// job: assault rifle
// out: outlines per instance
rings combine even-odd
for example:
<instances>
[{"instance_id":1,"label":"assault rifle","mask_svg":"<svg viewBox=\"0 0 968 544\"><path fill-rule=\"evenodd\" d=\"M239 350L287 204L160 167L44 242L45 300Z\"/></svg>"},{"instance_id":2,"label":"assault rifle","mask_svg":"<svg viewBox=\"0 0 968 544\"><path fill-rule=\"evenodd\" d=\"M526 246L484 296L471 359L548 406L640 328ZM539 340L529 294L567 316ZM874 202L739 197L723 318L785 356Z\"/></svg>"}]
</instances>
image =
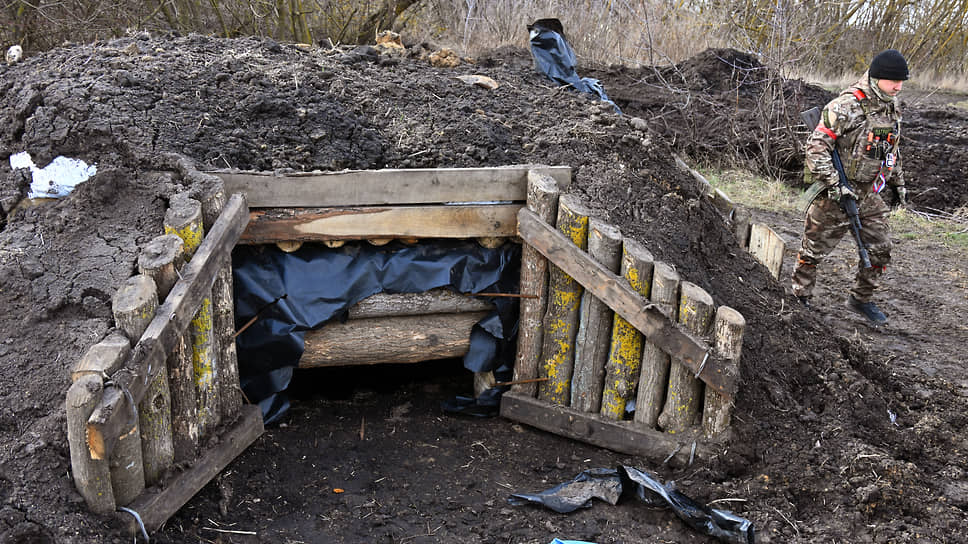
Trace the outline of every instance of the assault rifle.
<instances>
[{"instance_id":1,"label":"assault rifle","mask_svg":"<svg viewBox=\"0 0 968 544\"><path fill-rule=\"evenodd\" d=\"M846 195L839 198L840 206L848 218L851 230L857 246L862 268L870 268L871 265L867 249L861 237L862 226L860 221L856 199ZM839 185L853 191L848 181L836 145L831 150L832 162L839 176ZM821 111L817 106L801 113L800 117L810 131L816 128L820 122Z\"/></svg>"}]
</instances>

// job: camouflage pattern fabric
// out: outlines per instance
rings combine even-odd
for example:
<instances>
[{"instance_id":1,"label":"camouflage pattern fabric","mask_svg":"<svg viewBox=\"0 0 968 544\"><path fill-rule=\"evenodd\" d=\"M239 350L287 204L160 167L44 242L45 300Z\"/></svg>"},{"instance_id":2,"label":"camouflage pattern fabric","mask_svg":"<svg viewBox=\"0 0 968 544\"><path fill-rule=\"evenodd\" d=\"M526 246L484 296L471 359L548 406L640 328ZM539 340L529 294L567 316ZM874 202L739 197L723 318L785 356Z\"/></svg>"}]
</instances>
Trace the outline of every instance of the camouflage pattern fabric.
<instances>
[{"instance_id":1,"label":"camouflage pattern fabric","mask_svg":"<svg viewBox=\"0 0 968 544\"><path fill-rule=\"evenodd\" d=\"M860 80L845 90L823 109L820 123L808 140L805 151L805 161L811 181L821 181L829 187L837 186L839 179L829 152L836 145L852 188L858 197L858 207L862 227L861 236L868 250L872 268L858 270L851 293L860 302L869 302L890 259L891 244L887 219L889 208L878 193L889 186L904 186L904 181L898 149L901 116L895 99L881 93L865 73ZM849 223L838 202L822 193L807 209L801 247L792 279L793 294L802 297L811 297L816 280L817 266L849 231ZM856 95L857 89L867 98L860 101Z\"/></svg>"},{"instance_id":2,"label":"camouflage pattern fabric","mask_svg":"<svg viewBox=\"0 0 968 544\"><path fill-rule=\"evenodd\" d=\"M797 265L792 278L793 291L796 296L810 297L816 281L817 265L833 250L846 233L850 238L848 219L837 201L825 197L816 199L808 210ZM891 259L891 244L887 219L890 209L879 195L873 193L859 202L859 214L862 226L861 237L867 247L872 267L866 269L859 267L851 293L859 302L868 302L878 286L880 276Z\"/></svg>"}]
</instances>

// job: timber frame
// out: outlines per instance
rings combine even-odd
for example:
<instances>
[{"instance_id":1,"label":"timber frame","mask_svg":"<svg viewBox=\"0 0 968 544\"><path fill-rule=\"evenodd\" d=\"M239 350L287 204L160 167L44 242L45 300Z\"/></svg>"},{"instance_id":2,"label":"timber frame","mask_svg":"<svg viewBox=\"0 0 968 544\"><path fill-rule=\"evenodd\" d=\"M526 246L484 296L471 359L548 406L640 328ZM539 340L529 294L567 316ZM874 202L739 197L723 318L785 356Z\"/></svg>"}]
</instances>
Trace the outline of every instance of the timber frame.
<instances>
[{"instance_id":1,"label":"timber frame","mask_svg":"<svg viewBox=\"0 0 968 544\"><path fill-rule=\"evenodd\" d=\"M708 293L680 278L672 267L658 261L643 247L595 217L567 191L571 181L571 168L531 165L490 168L414 169L276 175L251 172L200 172L180 157L175 165L195 188L172 199L163 233L142 249L138 272L114 295L113 308L118 330L91 347L71 371L72 386L67 394L68 433L75 484L91 510L103 514L119 510L131 533L156 530L263 432L261 410L243 402L238 380L230 255L236 244L273 244L289 252L310 241L335 248L352 239L381 245L393 239L472 238L492 248L509 239L522 243L521 312L514 387L502 397L503 416L561 435L655 460L686 462L713 454L727 431L737 386L744 322L736 310L714 306ZM437 290L408 295L377 294L351 308L348 321L308 333L301 367L413 362L462 356L468 349L470 328L491 306L473 297ZM737 236L748 239L751 229L725 195L708 190L711 199L734 224ZM625 405L637 400L635 420L625 418ZM486 389L494 380L475 375L475 385ZM429 327L437 340L421 345ZM360 351L360 344L376 345L381 351ZM749 244L768 247L767 256L776 254L770 243ZM775 259L760 257L771 268ZM377 336L382 342L359 342Z\"/></svg>"}]
</instances>

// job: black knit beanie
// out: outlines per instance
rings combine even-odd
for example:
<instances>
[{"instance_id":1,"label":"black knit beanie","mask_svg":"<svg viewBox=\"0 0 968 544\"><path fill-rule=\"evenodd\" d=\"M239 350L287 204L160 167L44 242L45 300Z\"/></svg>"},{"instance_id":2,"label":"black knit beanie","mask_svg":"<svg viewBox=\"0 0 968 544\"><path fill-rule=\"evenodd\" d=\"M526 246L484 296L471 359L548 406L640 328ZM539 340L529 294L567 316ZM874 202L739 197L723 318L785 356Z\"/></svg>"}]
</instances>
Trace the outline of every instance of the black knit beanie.
<instances>
[{"instance_id":1,"label":"black knit beanie","mask_svg":"<svg viewBox=\"0 0 968 544\"><path fill-rule=\"evenodd\" d=\"M899 51L892 49L888 49L875 56L871 63L869 70L870 78L902 81L908 79L909 74L907 62Z\"/></svg>"}]
</instances>

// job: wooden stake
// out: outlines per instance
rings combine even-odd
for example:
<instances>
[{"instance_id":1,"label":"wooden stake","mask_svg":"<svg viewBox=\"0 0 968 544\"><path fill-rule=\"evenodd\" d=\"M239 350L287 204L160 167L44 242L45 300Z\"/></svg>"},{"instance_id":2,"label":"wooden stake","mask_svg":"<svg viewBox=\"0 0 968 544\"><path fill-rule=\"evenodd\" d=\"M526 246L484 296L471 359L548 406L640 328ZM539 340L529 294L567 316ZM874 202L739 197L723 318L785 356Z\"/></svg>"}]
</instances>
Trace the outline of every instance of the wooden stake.
<instances>
[{"instance_id":1,"label":"wooden stake","mask_svg":"<svg viewBox=\"0 0 968 544\"><path fill-rule=\"evenodd\" d=\"M155 283L159 301L163 301L178 280L178 271L184 263L184 244L179 236L172 234L167 234L155 238L142 249L138 259L139 272L152 278Z\"/></svg>"},{"instance_id":2,"label":"wooden stake","mask_svg":"<svg viewBox=\"0 0 968 544\"><path fill-rule=\"evenodd\" d=\"M232 420L236 418L243 401L239 375L235 337L235 319L233 281L231 259L227 259L219 269L212 287L214 356L213 360L216 385L215 394L219 400L219 420ZM205 232L209 232L225 208L226 196L223 183L220 178L211 175L212 181L207 187L206 194L201 199ZM301 243L289 245L284 251L293 252L303 244Z\"/></svg>"},{"instance_id":3,"label":"wooden stake","mask_svg":"<svg viewBox=\"0 0 968 544\"><path fill-rule=\"evenodd\" d=\"M582 298L578 331L575 342L575 364L571 395L571 407L582 412L598 412L601 406L602 393L611 340L614 314L607 305L588 291L584 291ZM622 250L622 239L620 229L594 218L589 221L588 254L610 271L617 273L621 270Z\"/></svg>"},{"instance_id":4,"label":"wooden stake","mask_svg":"<svg viewBox=\"0 0 968 544\"><path fill-rule=\"evenodd\" d=\"M600 413L607 418L615 420L623 420L627 403L634 398L639 378L642 354L643 336L634 326L619 315L615 316L611 337L611 347L606 366ZM644 297L648 297L651 290L654 262L653 255L644 247L632 240L624 240L621 268L623 276L633 290Z\"/></svg>"},{"instance_id":5,"label":"wooden stake","mask_svg":"<svg viewBox=\"0 0 968 544\"><path fill-rule=\"evenodd\" d=\"M543 338L539 375L550 379L539 385L538 398L551 403L567 406L571 399L570 389L574 362L574 348L578 327L578 316L583 287L569 275L555 265L551 265L549 269L548 304L543 324ZM573 195L566 195L559 198L557 230L583 251L587 248L588 223L590 211Z\"/></svg>"},{"instance_id":6,"label":"wooden stake","mask_svg":"<svg viewBox=\"0 0 968 544\"><path fill-rule=\"evenodd\" d=\"M103 515L115 511L116 505L112 488L108 461L92 459L88 451L86 435L86 426L88 418L101 398L103 391L102 376L88 373L77 378L68 391L66 398L67 428L71 462L71 472L77 489L92 512Z\"/></svg>"},{"instance_id":7,"label":"wooden stake","mask_svg":"<svg viewBox=\"0 0 968 544\"><path fill-rule=\"evenodd\" d=\"M679 359L673 359L670 367L669 382L665 405L657 423L667 432L678 432L683 431L696 424L702 401L702 383ZM697 285L683 281L681 285L681 291L678 315L679 322L687 329L697 335L704 336L710 327L715 310L711 296Z\"/></svg>"},{"instance_id":8,"label":"wooden stake","mask_svg":"<svg viewBox=\"0 0 968 544\"><path fill-rule=\"evenodd\" d=\"M512 391L532 397L536 396L537 388L534 382L524 381L538 377L538 361L540 357L543 336L542 321L546 309L547 299L548 262L534 247L523 243L520 278L520 292L536 294L535 299L523 299L520 304L519 329L513 380L523 382L512 387ZM558 187L553 177L528 172L527 207L535 213L544 223L552 223L557 213Z\"/></svg>"},{"instance_id":9,"label":"wooden stake","mask_svg":"<svg viewBox=\"0 0 968 544\"><path fill-rule=\"evenodd\" d=\"M642 360L634 420L656 429L659 415L664 405L671 357L647 336L643 347ZM674 268L662 262L657 262L654 266L650 300L660 312L672 321L676 321L678 316L678 307L680 276Z\"/></svg>"},{"instance_id":10,"label":"wooden stake","mask_svg":"<svg viewBox=\"0 0 968 544\"><path fill-rule=\"evenodd\" d=\"M138 408L145 484L150 486L159 482L163 474L172 466L174 455L171 419L171 400L167 372L159 372L149 385L145 396ZM117 327L136 343L154 317L157 308L156 285L148 275L140 274L128 281L137 285L131 290L123 289L113 299L113 311Z\"/></svg>"},{"instance_id":11,"label":"wooden stake","mask_svg":"<svg viewBox=\"0 0 968 544\"><path fill-rule=\"evenodd\" d=\"M100 376L110 376L122 367L131 350L131 344L128 338L123 332L114 330L98 343L88 349L71 371L71 381L76 381L82 376L92 374Z\"/></svg>"},{"instance_id":12,"label":"wooden stake","mask_svg":"<svg viewBox=\"0 0 968 544\"><path fill-rule=\"evenodd\" d=\"M739 362L741 357L743 337L745 326L745 319L738 311L726 306L721 306L717 309L714 328L715 334L715 347L720 357L733 365L725 367L739 374ZM703 430L706 435L711 437L719 434L726 430L730 424L734 406L731 401L711 388L706 388L703 409Z\"/></svg>"},{"instance_id":13,"label":"wooden stake","mask_svg":"<svg viewBox=\"0 0 968 544\"><path fill-rule=\"evenodd\" d=\"M216 377L217 361L217 350L214 340L213 306L210 291L208 296L204 297L198 310L190 325L193 373L196 396L199 437L208 435L220 421L220 409ZM186 255L189 261L201 243L204 233L201 202L192 199L185 193L179 193L171 199L164 223L166 234L177 234L185 243Z\"/></svg>"}]
</instances>

